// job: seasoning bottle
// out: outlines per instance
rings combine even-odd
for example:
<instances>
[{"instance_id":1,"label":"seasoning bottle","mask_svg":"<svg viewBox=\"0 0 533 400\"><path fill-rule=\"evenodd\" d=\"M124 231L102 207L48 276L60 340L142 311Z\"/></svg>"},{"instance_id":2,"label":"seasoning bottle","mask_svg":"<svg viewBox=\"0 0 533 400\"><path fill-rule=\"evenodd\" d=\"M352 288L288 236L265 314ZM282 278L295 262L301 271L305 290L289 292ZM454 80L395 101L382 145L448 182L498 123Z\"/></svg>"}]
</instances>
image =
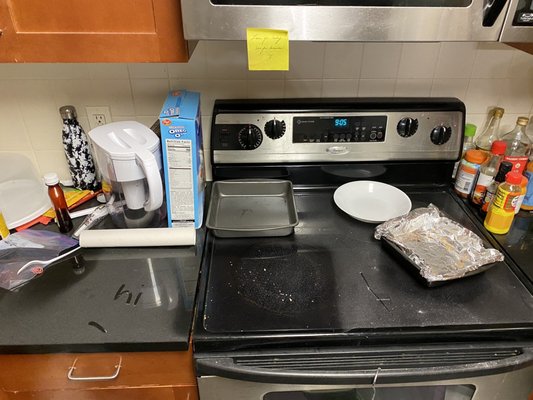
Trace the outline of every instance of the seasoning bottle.
<instances>
[{"instance_id":1,"label":"seasoning bottle","mask_svg":"<svg viewBox=\"0 0 533 400\"><path fill-rule=\"evenodd\" d=\"M512 170L512 163L505 161L503 161L500 165L498 172L494 180L487 188L481 209L483 212L487 212L491 202L498 187L500 183L504 182L506 174Z\"/></svg>"},{"instance_id":2,"label":"seasoning bottle","mask_svg":"<svg viewBox=\"0 0 533 400\"><path fill-rule=\"evenodd\" d=\"M8 237L10 233L4 218L2 213L0 210L0 240L4 239Z\"/></svg>"},{"instance_id":3,"label":"seasoning bottle","mask_svg":"<svg viewBox=\"0 0 533 400\"><path fill-rule=\"evenodd\" d=\"M516 203L521 192L520 184L522 179L522 175L514 170L506 174L505 181L500 184L490 205L484 221L484 225L487 230L496 234L504 234L508 232L514 219Z\"/></svg>"},{"instance_id":4,"label":"seasoning bottle","mask_svg":"<svg viewBox=\"0 0 533 400\"><path fill-rule=\"evenodd\" d=\"M524 199L527 192L528 180L529 179L522 175L522 179L520 184L521 188L521 193L517 200L515 207L515 215L519 212Z\"/></svg>"},{"instance_id":5,"label":"seasoning bottle","mask_svg":"<svg viewBox=\"0 0 533 400\"><path fill-rule=\"evenodd\" d=\"M481 205L488 187L492 182L497 173L506 148L506 143L502 141L494 141L491 148L491 152L487 158L480 167L479 172L472 191L470 198L474 204Z\"/></svg>"},{"instance_id":6,"label":"seasoning bottle","mask_svg":"<svg viewBox=\"0 0 533 400\"><path fill-rule=\"evenodd\" d=\"M55 219L61 233L66 233L73 229L73 224L69 213L63 190L59 184L59 179L57 173L48 173L44 175L45 184L48 186L48 194L52 203L56 215Z\"/></svg>"},{"instance_id":7,"label":"seasoning bottle","mask_svg":"<svg viewBox=\"0 0 533 400\"><path fill-rule=\"evenodd\" d=\"M477 129L476 125L469 123L465 125L464 139L462 148L462 152L461 159L463 158L467 150L475 148L474 139L475 134ZM452 173L452 178L455 178L460 162L460 161L455 163L453 172Z\"/></svg>"},{"instance_id":8,"label":"seasoning bottle","mask_svg":"<svg viewBox=\"0 0 533 400\"><path fill-rule=\"evenodd\" d=\"M529 211L533 210L533 159L527 165L525 176L528 180L526 194L523 201L521 205L521 209Z\"/></svg>"},{"instance_id":9,"label":"seasoning bottle","mask_svg":"<svg viewBox=\"0 0 533 400\"><path fill-rule=\"evenodd\" d=\"M461 197L468 198L473 188L473 186L481 165L485 161L486 157L485 152L478 150L471 149L466 152L464 157L461 161L458 171L454 187L456 193Z\"/></svg>"},{"instance_id":10,"label":"seasoning bottle","mask_svg":"<svg viewBox=\"0 0 533 400\"><path fill-rule=\"evenodd\" d=\"M526 133L526 128L530 119L526 117L518 117L515 128L511 131L501 136L501 140L507 142L507 146L504 158L505 161L509 161L513 163L513 170L523 173L526 167L531 150L532 144Z\"/></svg>"},{"instance_id":11,"label":"seasoning bottle","mask_svg":"<svg viewBox=\"0 0 533 400\"><path fill-rule=\"evenodd\" d=\"M488 121L483 130L480 134L475 140L475 144L477 149L482 150L489 152L494 141L498 140L499 137L500 125L501 120L504 114L504 109L499 107L495 107L489 112Z\"/></svg>"},{"instance_id":12,"label":"seasoning bottle","mask_svg":"<svg viewBox=\"0 0 533 400\"><path fill-rule=\"evenodd\" d=\"M69 105L60 107L59 111L63 121L62 138L65 153L74 187L84 190L95 190L99 188L99 184L97 179L95 165L90 150L86 134L77 120L77 115L74 106Z\"/></svg>"}]
</instances>

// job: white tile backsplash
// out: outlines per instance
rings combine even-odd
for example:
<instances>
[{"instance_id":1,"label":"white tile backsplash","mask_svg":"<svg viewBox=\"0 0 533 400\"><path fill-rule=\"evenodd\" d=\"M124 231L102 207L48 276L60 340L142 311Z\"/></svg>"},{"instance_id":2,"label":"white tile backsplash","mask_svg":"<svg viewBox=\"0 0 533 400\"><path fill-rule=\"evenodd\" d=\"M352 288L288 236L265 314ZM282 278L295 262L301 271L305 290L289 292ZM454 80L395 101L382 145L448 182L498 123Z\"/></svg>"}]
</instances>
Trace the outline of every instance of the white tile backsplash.
<instances>
[{"instance_id":1,"label":"white tile backsplash","mask_svg":"<svg viewBox=\"0 0 533 400\"><path fill-rule=\"evenodd\" d=\"M285 81L280 79L281 80L247 80L247 98L284 98L284 87Z\"/></svg>"},{"instance_id":2,"label":"white tile backsplash","mask_svg":"<svg viewBox=\"0 0 533 400\"><path fill-rule=\"evenodd\" d=\"M358 80L354 79L324 79L322 82L322 97L355 97L357 93L358 87Z\"/></svg>"},{"instance_id":3,"label":"white tile backsplash","mask_svg":"<svg viewBox=\"0 0 533 400\"><path fill-rule=\"evenodd\" d=\"M506 45L498 43L479 43L476 53L471 76L473 78L506 78L508 76L513 59L514 50Z\"/></svg>"},{"instance_id":4,"label":"white tile backsplash","mask_svg":"<svg viewBox=\"0 0 533 400\"><path fill-rule=\"evenodd\" d=\"M303 80L310 79L323 79L325 49L326 43L300 42L294 42L289 44L289 71L286 72L286 79L289 80L299 79ZM341 60L338 62L347 62L347 60Z\"/></svg>"},{"instance_id":5,"label":"white tile backsplash","mask_svg":"<svg viewBox=\"0 0 533 400\"><path fill-rule=\"evenodd\" d=\"M69 177L61 146L61 123L58 108L69 103L77 108L80 124L89 130L85 106L109 106L113 120L136 120L150 126L156 119L168 90L180 88L199 91L201 95L206 164L209 156L209 135L213 102L218 98L346 97L359 96L454 96L464 101L467 109L467 121L475 123L480 131L490 108L497 105L506 109L502 129L511 130L518 116L533 114L533 56L502 44L469 42L445 43L338 43L290 42L290 71L247 71L246 42L219 42L201 41L197 46L189 63L89 64L0 64L0 152L17 152L29 155L42 174L55 169L64 180Z\"/></svg>"},{"instance_id":6,"label":"white tile backsplash","mask_svg":"<svg viewBox=\"0 0 533 400\"><path fill-rule=\"evenodd\" d=\"M431 94L432 97L456 97L460 99L464 99L468 87L469 79L435 78L432 83Z\"/></svg>"},{"instance_id":7,"label":"white tile backsplash","mask_svg":"<svg viewBox=\"0 0 533 400\"><path fill-rule=\"evenodd\" d=\"M363 57L363 44L357 43L327 43L325 47L324 72L323 77L325 79L352 79L359 78L360 74Z\"/></svg>"},{"instance_id":8,"label":"white tile backsplash","mask_svg":"<svg viewBox=\"0 0 533 400\"><path fill-rule=\"evenodd\" d=\"M363 58L360 77L362 79L391 78L395 78L397 77L399 65L403 47L403 44L389 43L365 43L363 53Z\"/></svg>"},{"instance_id":9,"label":"white tile backsplash","mask_svg":"<svg viewBox=\"0 0 533 400\"><path fill-rule=\"evenodd\" d=\"M242 41L230 41L226 42L207 42L207 49L206 59L207 71L207 77L211 79L246 79L248 71L247 66L246 42Z\"/></svg>"},{"instance_id":10,"label":"white tile backsplash","mask_svg":"<svg viewBox=\"0 0 533 400\"><path fill-rule=\"evenodd\" d=\"M394 96L394 93L396 81L395 79L360 79L358 89L358 96L361 97L390 97Z\"/></svg>"},{"instance_id":11,"label":"white tile backsplash","mask_svg":"<svg viewBox=\"0 0 533 400\"><path fill-rule=\"evenodd\" d=\"M430 97L432 87L433 79L397 79L394 94L397 97L410 97L414 96L421 97Z\"/></svg>"},{"instance_id":12,"label":"white tile backsplash","mask_svg":"<svg viewBox=\"0 0 533 400\"><path fill-rule=\"evenodd\" d=\"M452 79L465 78L470 78L472 71L477 49L477 42L447 42L445 43L441 43L440 50L435 67L434 77L437 79L448 78Z\"/></svg>"},{"instance_id":13,"label":"white tile backsplash","mask_svg":"<svg viewBox=\"0 0 533 400\"><path fill-rule=\"evenodd\" d=\"M397 77L402 78L430 79L433 78L441 44L439 43L405 43L403 47L400 59Z\"/></svg>"},{"instance_id":14,"label":"white tile backsplash","mask_svg":"<svg viewBox=\"0 0 533 400\"><path fill-rule=\"evenodd\" d=\"M284 97L288 98L293 97L320 97L322 93L322 80L287 80L285 83L284 93Z\"/></svg>"}]
</instances>

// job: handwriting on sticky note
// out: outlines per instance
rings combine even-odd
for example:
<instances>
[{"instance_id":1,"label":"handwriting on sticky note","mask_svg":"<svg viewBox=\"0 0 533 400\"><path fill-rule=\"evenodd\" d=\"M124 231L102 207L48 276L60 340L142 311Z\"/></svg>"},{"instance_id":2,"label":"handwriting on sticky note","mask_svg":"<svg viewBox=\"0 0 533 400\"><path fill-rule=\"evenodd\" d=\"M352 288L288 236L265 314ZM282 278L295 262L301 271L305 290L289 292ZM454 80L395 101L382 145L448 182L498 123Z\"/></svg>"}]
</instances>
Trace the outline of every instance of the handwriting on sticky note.
<instances>
[{"instance_id":1,"label":"handwriting on sticky note","mask_svg":"<svg viewBox=\"0 0 533 400\"><path fill-rule=\"evenodd\" d=\"M289 57L288 32L284 30L265 29L257 28L247 28L247 36L248 64L249 70L255 71L268 70L282 70L287 71L289 68Z\"/></svg>"}]
</instances>

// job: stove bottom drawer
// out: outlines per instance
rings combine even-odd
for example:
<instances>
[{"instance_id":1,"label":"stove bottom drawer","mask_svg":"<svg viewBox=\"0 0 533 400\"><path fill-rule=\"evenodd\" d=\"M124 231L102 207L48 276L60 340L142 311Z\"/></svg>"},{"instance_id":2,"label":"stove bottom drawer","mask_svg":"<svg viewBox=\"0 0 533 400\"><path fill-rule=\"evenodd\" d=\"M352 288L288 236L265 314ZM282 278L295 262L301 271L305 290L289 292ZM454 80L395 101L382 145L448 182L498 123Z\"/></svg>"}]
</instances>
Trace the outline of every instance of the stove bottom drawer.
<instances>
[{"instance_id":1,"label":"stove bottom drawer","mask_svg":"<svg viewBox=\"0 0 533 400\"><path fill-rule=\"evenodd\" d=\"M394 384L387 385L379 383L379 373L375 382L364 385L337 385L281 384L243 381L212 376L200 377L198 381L200 398L204 400L374 400L519 400L526 400L533 395L533 366L520 370L507 373L462 379Z\"/></svg>"}]
</instances>

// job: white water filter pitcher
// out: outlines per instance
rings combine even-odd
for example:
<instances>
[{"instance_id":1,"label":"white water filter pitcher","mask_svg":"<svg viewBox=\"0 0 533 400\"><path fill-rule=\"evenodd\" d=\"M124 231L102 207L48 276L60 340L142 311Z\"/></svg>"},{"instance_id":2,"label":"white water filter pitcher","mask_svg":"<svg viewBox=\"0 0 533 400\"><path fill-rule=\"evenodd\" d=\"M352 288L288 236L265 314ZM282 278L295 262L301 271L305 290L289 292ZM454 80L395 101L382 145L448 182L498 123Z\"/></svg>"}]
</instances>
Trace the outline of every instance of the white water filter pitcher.
<instances>
[{"instance_id":1,"label":"white water filter pitcher","mask_svg":"<svg viewBox=\"0 0 533 400\"><path fill-rule=\"evenodd\" d=\"M88 134L102 179L102 188L106 198L107 207L114 223L121 228L133 228L158 227L165 224L166 220L163 185L162 180L162 166L160 150L160 140L155 133L145 126L135 121L125 121L103 125L91 130Z\"/></svg>"}]
</instances>

